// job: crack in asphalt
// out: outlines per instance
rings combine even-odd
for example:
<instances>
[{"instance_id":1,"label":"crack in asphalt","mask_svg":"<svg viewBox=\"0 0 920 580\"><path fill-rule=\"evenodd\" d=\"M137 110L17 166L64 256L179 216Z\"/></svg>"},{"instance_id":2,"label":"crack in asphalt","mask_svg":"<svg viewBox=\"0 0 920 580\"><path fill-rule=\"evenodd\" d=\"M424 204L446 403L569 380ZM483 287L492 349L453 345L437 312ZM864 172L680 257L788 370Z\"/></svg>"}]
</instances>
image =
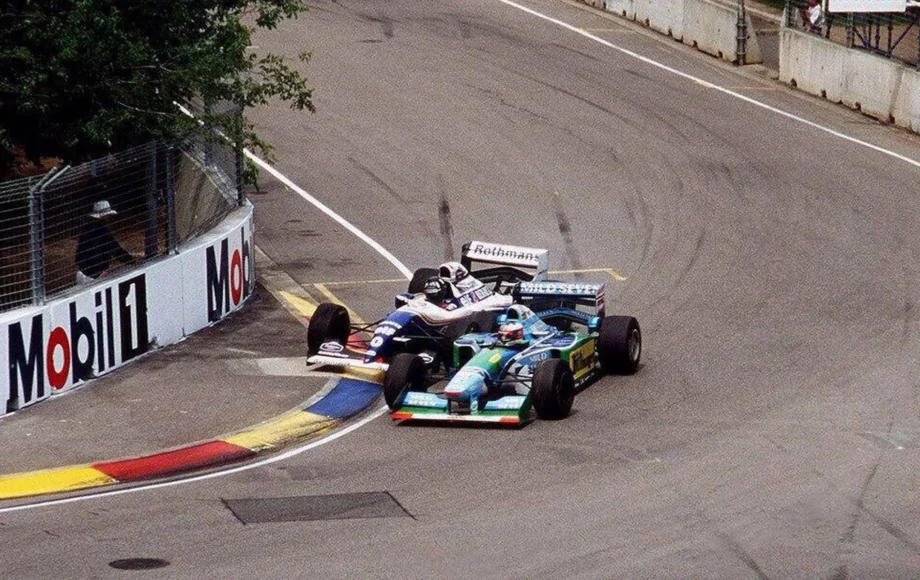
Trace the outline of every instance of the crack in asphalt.
<instances>
[{"instance_id":1,"label":"crack in asphalt","mask_svg":"<svg viewBox=\"0 0 920 580\"><path fill-rule=\"evenodd\" d=\"M565 252L569 259L572 269L580 269L583 267L581 258L573 238L571 223L561 203L561 196L557 190L554 194L555 215L559 232L563 240ZM580 277L576 274L576 278Z\"/></svg>"},{"instance_id":2,"label":"crack in asphalt","mask_svg":"<svg viewBox=\"0 0 920 580\"><path fill-rule=\"evenodd\" d=\"M881 458L878 457L873 467L861 486L858 496L855 502L856 508L851 517L851 521L840 540L846 543L853 543L856 528L859 522L861 515L864 510L864 498L870 484L877 472Z\"/></svg>"},{"instance_id":3,"label":"crack in asphalt","mask_svg":"<svg viewBox=\"0 0 920 580\"><path fill-rule=\"evenodd\" d=\"M453 259L454 252L453 245L453 230L451 220L451 210L449 201L446 196L446 192L442 191L439 204L438 211L439 224L441 236L444 244L444 257L445 261L449 261Z\"/></svg>"},{"instance_id":4,"label":"crack in asphalt","mask_svg":"<svg viewBox=\"0 0 920 580\"><path fill-rule=\"evenodd\" d=\"M753 557L748 553L732 538L724 532L716 531L716 535L729 547L730 551L762 580L769 580L769 578L761 568Z\"/></svg>"}]
</instances>

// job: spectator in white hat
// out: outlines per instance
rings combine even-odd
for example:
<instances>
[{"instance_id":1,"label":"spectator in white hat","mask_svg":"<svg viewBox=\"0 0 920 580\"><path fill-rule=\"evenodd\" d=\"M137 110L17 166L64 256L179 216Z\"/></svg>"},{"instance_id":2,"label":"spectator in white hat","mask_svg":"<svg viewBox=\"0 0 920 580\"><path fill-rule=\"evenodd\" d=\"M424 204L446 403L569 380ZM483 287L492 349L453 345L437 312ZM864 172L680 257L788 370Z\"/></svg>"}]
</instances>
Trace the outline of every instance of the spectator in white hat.
<instances>
[{"instance_id":1,"label":"spectator in white hat","mask_svg":"<svg viewBox=\"0 0 920 580\"><path fill-rule=\"evenodd\" d=\"M94 203L93 207L88 219L82 225L78 239L76 254L76 263L77 267L76 280L77 284L90 282L105 273L113 261L125 264L134 262L134 257L119 244L112 235L106 223L110 216L118 214L106 199Z\"/></svg>"},{"instance_id":2,"label":"spectator in white hat","mask_svg":"<svg viewBox=\"0 0 920 580\"><path fill-rule=\"evenodd\" d=\"M801 8L801 15L804 27L807 31L818 34L822 34L822 29L824 25L824 18L821 0L808 0L807 5Z\"/></svg>"}]
</instances>

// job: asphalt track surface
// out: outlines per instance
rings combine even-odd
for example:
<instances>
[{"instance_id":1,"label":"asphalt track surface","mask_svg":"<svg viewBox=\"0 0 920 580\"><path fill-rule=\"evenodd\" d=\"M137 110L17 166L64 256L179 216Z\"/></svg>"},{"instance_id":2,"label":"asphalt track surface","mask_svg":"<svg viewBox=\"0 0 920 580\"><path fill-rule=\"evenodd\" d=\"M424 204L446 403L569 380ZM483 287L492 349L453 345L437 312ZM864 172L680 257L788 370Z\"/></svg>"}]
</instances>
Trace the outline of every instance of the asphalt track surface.
<instances>
[{"instance_id":1,"label":"asphalt track surface","mask_svg":"<svg viewBox=\"0 0 920 580\"><path fill-rule=\"evenodd\" d=\"M0 577L21 578L147 577L152 578L492 578L916 578L920 570L920 391L917 363L919 169L911 165L663 70L496 0L438 2L315 1L310 14L258 39L260 49L315 52L309 69L319 111L313 116L268 106L251 117L277 148L278 168L415 269L455 256L461 242L476 238L549 248L553 269L612 268L628 280L607 279L611 310L638 316L645 332L644 366L635 377L605 379L577 396L572 417L515 430L394 426L386 417L286 461L207 481L0 515ZM368 320L385 312L400 283L353 283L401 277L391 264L298 197L268 181L256 202L258 245L307 289L319 282ZM918 140L715 61L577 6L548 0L527 0L525 5L669 66L902 155L920 158ZM405 516L243 524L227 507L235 500L388 491ZM143 572L118 572L107 562L130 557L163 558L171 565ZM303 336L283 325L277 330L290 343Z\"/></svg>"}]
</instances>

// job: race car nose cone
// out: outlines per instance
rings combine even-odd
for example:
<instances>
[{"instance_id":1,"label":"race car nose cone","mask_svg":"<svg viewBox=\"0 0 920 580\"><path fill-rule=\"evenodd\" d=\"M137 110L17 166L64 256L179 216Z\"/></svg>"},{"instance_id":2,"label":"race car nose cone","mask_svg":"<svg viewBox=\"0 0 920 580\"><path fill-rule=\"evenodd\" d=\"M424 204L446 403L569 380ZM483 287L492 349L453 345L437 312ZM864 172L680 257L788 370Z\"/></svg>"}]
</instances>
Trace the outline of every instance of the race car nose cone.
<instances>
[{"instance_id":1,"label":"race car nose cone","mask_svg":"<svg viewBox=\"0 0 920 580\"><path fill-rule=\"evenodd\" d=\"M461 369L449 382L443 393L449 398L467 400L473 400L487 393L487 387L482 374L473 370Z\"/></svg>"}]
</instances>

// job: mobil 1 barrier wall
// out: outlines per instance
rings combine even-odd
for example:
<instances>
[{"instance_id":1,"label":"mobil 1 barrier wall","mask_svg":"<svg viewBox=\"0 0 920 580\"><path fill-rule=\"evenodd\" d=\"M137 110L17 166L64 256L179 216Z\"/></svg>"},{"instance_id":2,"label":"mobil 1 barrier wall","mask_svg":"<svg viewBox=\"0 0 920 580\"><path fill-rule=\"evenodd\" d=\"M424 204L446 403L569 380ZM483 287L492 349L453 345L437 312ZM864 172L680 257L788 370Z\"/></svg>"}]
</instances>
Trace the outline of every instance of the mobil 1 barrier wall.
<instances>
[{"instance_id":1,"label":"mobil 1 barrier wall","mask_svg":"<svg viewBox=\"0 0 920 580\"><path fill-rule=\"evenodd\" d=\"M738 60L738 10L736 6L713 0L581 0L586 3L643 24L656 31L674 38L703 52L731 62ZM762 63L761 50L756 35L748 33L746 42L744 64ZM747 31L754 31L750 18L746 15Z\"/></svg>"},{"instance_id":2,"label":"mobil 1 barrier wall","mask_svg":"<svg viewBox=\"0 0 920 580\"><path fill-rule=\"evenodd\" d=\"M920 132L920 72L897 61L841 45L816 35L785 27L780 32L780 80L794 85L801 90L849 106L875 118Z\"/></svg>"},{"instance_id":3,"label":"mobil 1 barrier wall","mask_svg":"<svg viewBox=\"0 0 920 580\"><path fill-rule=\"evenodd\" d=\"M14 310L0 316L0 416L79 387L95 377L111 372L153 349L177 342L192 333L220 320L241 306L251 294L255 280L252 206L247 203L231 213L215 228L164 258L61 297L44 305Z\"/></svg>"}]
</instances>

